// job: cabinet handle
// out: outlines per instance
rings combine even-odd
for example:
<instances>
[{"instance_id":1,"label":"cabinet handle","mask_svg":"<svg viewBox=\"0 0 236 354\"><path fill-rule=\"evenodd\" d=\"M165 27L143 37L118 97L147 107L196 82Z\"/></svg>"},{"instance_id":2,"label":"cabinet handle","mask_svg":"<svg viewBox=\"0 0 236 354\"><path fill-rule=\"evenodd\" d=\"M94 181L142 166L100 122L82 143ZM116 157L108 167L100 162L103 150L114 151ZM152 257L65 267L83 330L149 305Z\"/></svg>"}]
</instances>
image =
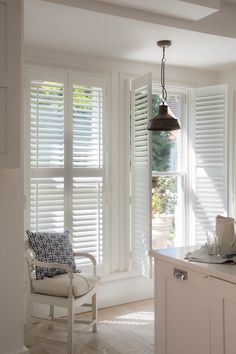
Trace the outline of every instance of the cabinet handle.
<instances>
[{"instance_id":1,"label":"cabinet handle","mask_svg":"<svg viewBox=\"0 0 236 354\"><path fill-rule=\"evenodd\" d=\"M188 278L188 273L185 271L175 268L174 267L174 272L173 270L174 276L175 278L181 280L187 280Z\"/></svg>"}]
</instances>

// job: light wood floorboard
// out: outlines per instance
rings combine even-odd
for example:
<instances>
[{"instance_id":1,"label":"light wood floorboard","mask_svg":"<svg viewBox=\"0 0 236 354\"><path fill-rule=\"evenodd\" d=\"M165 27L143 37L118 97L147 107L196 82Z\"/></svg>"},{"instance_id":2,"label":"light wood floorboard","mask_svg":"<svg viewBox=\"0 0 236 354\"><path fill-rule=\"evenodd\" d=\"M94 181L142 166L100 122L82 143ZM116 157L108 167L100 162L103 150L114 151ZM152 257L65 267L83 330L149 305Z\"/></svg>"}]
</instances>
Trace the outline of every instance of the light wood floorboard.
<instances>
[{"instance_id":1,"label":"light wood floorboard","mask_svg":"<svg viewBox=\"0 0 236 354\"><path fill-rule=\"evenodd\" d=\"M151 299L103 309L98 311L98 333L92 333L91 329L81 333L76 332L74 343L74 354L154 354L154 318L153 299ZM66 348L45 344L33 343L30 352L32 354L66 354ZM56 332L62 341L65 337L65 332L61 329L55 330L48 330L49 335L53 336Z\"/></svg>"}]
</instances>

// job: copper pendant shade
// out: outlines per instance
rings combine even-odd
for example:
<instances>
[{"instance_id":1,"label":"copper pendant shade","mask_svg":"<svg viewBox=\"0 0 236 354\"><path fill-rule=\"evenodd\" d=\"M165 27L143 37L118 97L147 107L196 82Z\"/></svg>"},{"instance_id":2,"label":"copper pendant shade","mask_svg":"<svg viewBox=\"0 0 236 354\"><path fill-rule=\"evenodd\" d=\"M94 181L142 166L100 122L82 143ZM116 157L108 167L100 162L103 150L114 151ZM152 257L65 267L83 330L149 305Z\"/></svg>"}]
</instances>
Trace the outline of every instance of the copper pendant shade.
<instances>
[{"instance_id":1,"label":"copper pendant shade","mask_svg":"<svg viewBox=\"0 0 236 354\"><path fill-rule=\"evenodd\" d=\"M157 44L159 47L163 48L163 55L161 65L161 75L162 97L162 103L159 107L159 111L157 115L153 118L149 120L148 124L147 129L151 131L172 131L180 129L180 125L178 119L172 115L171 116L168 112L168 107L166 103L167 97L167 91L165 87L165 48L170 46L171 45L171 41L167 40L161 40L163 41L158 41Z\"/></svg>"}]
</instances>

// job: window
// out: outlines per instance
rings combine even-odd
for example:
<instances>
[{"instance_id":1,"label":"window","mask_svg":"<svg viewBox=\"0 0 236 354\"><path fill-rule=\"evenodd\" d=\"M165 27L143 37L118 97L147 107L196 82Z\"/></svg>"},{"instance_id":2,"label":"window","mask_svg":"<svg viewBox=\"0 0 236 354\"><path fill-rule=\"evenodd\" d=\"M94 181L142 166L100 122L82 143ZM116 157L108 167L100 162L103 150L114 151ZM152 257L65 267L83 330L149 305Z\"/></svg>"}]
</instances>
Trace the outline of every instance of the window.
<instances>
[{"instance_id":1,"label":"window","mask_svg":"<svg viewBox=\"0 0 236 354\"><path fill-rule=\"evenodd\" d=\"M169 107L173 113L180 121L182 128L183 129L171 132L153 132L152 135L152 247L155 249L169 247L180 246L185 244L185 206L186 184L186 164L182 150L184 135L183 131L186 131L186 126L184 102L185 93L169 93L167 101ZM152 94L152 117L158 113L158 108L161 98L158 94Z\"/></svg>"},{"instance_id":2,"label":"window","mask_svg":"<svg viewBox=\"0 0 236 354\"><path fill-rule=\"evenodd\" d=\"M203 244L206 239L206 230L210 227L214 227L217 214L227 215L227 108L227 88L222 85L192 90L192 96L187 93L191 90L178 89L168 90L168 106L181 121L181 130L172 132L147 132L147 120L156 115L160 97L157 89L152 86L150 74L131 81L131 88L131 222L132 256L134 260L136 269L147 275L151 267L148 261L148 252L150 248L154 249L191 244Z\"/></svg>"},{"instance_id":3,"label":"window","mask_svg":"<svg viewBox=\"0 0 236 354\"><path fill-rule=\"evenodd\" d=\"M96 258L101 270L104 271L105 261L104 257L106 241L105 237L106 233L106 216L104 199L106 182L104 149L105 98L104 100L105 80L94 78L89 78L74 74L59 72L42 73L35 71L29 76L27 93L30 103L28 111L29 119L26 140L31 142L26 155L26 168L28 177L26 182L28 199L28 215L27 226L34 231L54 231L59 232L69 229L72 239L74 250L92 253Z\"/></svg>"}]
</instances>

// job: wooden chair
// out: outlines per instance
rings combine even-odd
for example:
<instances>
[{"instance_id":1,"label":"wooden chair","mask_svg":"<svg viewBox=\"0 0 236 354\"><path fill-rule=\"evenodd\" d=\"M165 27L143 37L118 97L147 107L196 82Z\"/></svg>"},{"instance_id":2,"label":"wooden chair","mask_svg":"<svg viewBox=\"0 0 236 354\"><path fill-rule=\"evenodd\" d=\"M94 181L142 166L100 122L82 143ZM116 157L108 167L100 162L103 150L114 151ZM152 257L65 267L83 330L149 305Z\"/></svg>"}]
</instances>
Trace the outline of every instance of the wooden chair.
<instances>
[{"instance_id":1,"label":"wooden chair","mask_svg":"<svg viewBox=\"0 0 236 354\"><path fill-rule=\"evenodd\" d=\"M73 354L73 345L74 329L76 324L81 324L91 326L93 332L97 332L97 316L96 293L96 284L99 278L96 275L96 261L94 257L87 253L76 252L74 257L85 257L89 258L93 265L93 274L89 276L78 273L73 273L70 267L66 265L58 263L45 263L36 260L28 240L25 243L26 260L28 271L28 279L27 286L28 290L27 307L26 340L26 346L30 346L32 339L45 342L50 344L63 345L67 347L67 354ZM67 327L67 342L63 342L40 335L40 331L43 327L52 328L54 325ZM34 275L36 266L47 268L58 268L66 270L66 274L58 275L53 277L36 280ZM34 303L49 305L49 318L42 318L34 315L33 306ZM75 311L80 307L87 307L91 309L91 320L80 320L75 318ZM56 318L53 306L67 308L67 319L63 318ZM32 334L32 323L38 323L36 327L41 327L40 330L34 329L37 334Z\"/></svg>"}]
</instances>

